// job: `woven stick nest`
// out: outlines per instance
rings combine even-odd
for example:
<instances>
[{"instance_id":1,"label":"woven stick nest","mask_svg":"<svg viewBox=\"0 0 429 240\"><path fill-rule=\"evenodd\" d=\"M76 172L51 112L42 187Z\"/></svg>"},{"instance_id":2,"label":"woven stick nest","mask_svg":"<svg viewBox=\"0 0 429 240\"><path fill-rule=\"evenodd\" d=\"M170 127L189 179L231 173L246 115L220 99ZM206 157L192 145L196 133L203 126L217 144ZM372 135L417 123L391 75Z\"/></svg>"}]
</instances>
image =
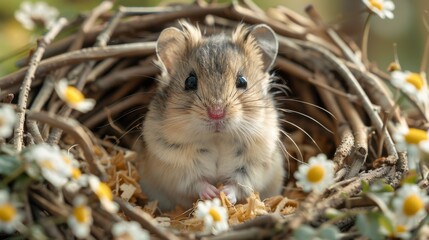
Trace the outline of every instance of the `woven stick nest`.
<instances>
[{"instance_id":1,"label":"woven stick nest","mask_svg":"<svg viewBox=\"0 0 429 240\"><path fill-rule=\"evenodd\" d=\"M360 196L362 182L372 182L382 178L396 189L407 170L406 154L399 153L392 139L392 132L386 124L404 121L394 103L387 84L388 76L362 60L360 50L353 41L325 25L314 8L310 6L306 9L308 19L282 6L263 11L250 1L244 0L225 5L200 1L187 5L178 4L154 8L123 8L113 11L111 1L104 1L87 15L70 22L60 19L19 64L22 68L0 79L1 98L4 103L13 103L21 121L16 126L12 142L18 151L28 145L46 142L71 151L80 159L84 171L98 176L110 185L120 206L120 214L110 214L92 203L94 222L91 228L91 235L99 240L111 236L110 227L121 219L137 221L156 238L165 239L195 238L220 239L274 238L283 239L302 224L321 225L326 219L322 216L327 208L339 208L375 207L374 203ZM271 198L263 202L256 195L240 206L230 207L236 214L230 231L213 236L193 232L201 223L193 222L191 211L179 210L172 213L160 213L156 211L156 203L148 202L138 186L138 174L134 166L139 156L134 150L141 134L141 126L147 106L156 88L156 77L160 70L154 65L156 40L160 32L168 26L177 26L178 19L186 19L209 31L232 29L239 23L255 24L266 23L277 33L279 41L279 53L275 63L275 74L291 89L290 93L278 93L279 107L287 110L282 123L285 133L284 142L289 154L288 170L290 178L286 183L283 195ZM320 152L326 153L335 163L336 183L322 194L304 194L294 185L293 174L299 164ZM29 188L25 211L35 213L27 217L26 222L36 222L49 216L63 217L68 215L72 196L60 193L46 184L34 183ZM66 77L89 98L97 100L94 110L84 114L72 110L60 100L54 92L54 82ZM60 239L68 238L70 230L52 222L42 224L48 236ZM334 223L343 231L349 230L355 220L351 217ZM426 121L422 111L417 111L414 124ZM59 33L63 39L52 41Z\"/></svg>"}]
</instances>

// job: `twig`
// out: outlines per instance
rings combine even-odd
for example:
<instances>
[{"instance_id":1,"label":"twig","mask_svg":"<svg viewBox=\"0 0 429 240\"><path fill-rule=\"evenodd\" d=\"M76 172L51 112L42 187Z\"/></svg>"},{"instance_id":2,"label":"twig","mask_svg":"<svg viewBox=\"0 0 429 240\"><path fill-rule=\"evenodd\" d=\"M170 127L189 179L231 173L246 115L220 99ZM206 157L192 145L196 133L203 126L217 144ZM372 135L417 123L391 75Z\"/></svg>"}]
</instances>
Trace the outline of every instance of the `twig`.
<instances>
[{"instance_id":1,"label":"twig","mask_svg":"<svg viewBox=\"0 0 429 240\"><path fill-rule=\"evenodd\" d=\"M103 111L105 110L100 111L89 119L83 123L83 124L89 128L95 127L98 124L106 119L108 112L114 116L115 115L130 107L135 106L144 105L142 104L148 103L153 94L143 93L138 93L122 101L117 102L107 107L109 112Z\"/></svg>"},{"instance_id":2,"label":"twig","mask_svg":"<svg viewBox=\"0 0 429 240\"><path fill-rule=\"evenodd\" d=\"M148 214L144 212L143 211L139 213L128 203L119 198L115 198L115 200L119 205L121 209L127 217L133 220L138 222L142 227L146 229L150 232L156 235L161 239L170 240L179 240L179 238L165 229L160 228L155 225L155 221Z\"/></svg>"},{"instance_id":3,"label":"twig","mask_svg":"<svg viewBox=\"0 0 429 240\"><path fill-rule=\"evenodd\" d=\"M32 104L30 108L31 111L40 111L45 103L46 103L51 95L54 88L54 84L53 82L54 80L52 75L50 75L46 77L46 78L41 89L40 89L38 94ZM36 121L30 120L27 119L27 126L28 130L34 137L37 144L45 142L40 132L40 130L38 126Z\"/></svg>"},{"instance_id":4,"label":"twig","mask_svg":"<svg viewBox=\"0 0 429 240\"><path fill-rule=\"evenodd\" d=\"M55 37L61 30L68 21L64 18L60 18L54 25L50 31L42 38L38 40L38 46L31 59L28 69L26 69L26 74L24 79L22 83L21 90L18 97L17 114L17 123L14 130L14 144L15 148L18 152L21 151L23 143L23 136L25 116L25 111L27 107L27 102L32 80L35 78L36 71L38 67L46 47Z\"/></svg>"},{"instance_id":5,"label":"twig","mask_svg":"<svg viewBox=\"0 0 429 240\"><path fill-rule=\"evenodd\" d=\"M42 112L34 112L28 111L27 115L29 119L36 120L41 122L46 123L56 128L58 128L68 133L72 137L74 138L78 145L82 148L85 159L89 166L89 169L91 173L99 177L103 180L107 178L104 171L102 167L98 165L95 158L93 153L94 149L93 145L90 138L80 124L73 119L65 119L62 117L49 114Z\"/></svg>"},{"instance_id":6,"label":"twig","mask_svg":"<svg viewBox=\"0 0 429 240\"><path fill-rule=\"evenodd\" d=\"M147 55L155 52L156 42L146 42L142 43L133 43L101 47L93 47L66 53L41 61L33 77L38 77L52 70L68 65L78 64L85 61L92 60L103 59L113 57L122 57L127 56L127 57ZM16 72L8 75L0 79L0 88L2 89L19 83L26 73L28 68L22 68Z\"/></svg>"},{"instance_id":7,"label":"twig","mask_svg":"<svg viewBox=\"0 0 429 240\"><path fill-rule=\"evenodd\" d=\"M319 53L326 58L327 61L331 64L334 69L336 69L346 82L349 87L355 92L362 102L364 110L365 110L377 130L381 134L383 127L383 123L380 117L376 112L371 102L365 92L359 84L356 79L347 67L341 62L331 53L322 48L311 43L304 42L299 40L293 40L303 47ZM393 157L397 159L398 157L395 145L389 133L386 129L383 134L386 134L386 146L388 154Z\"/></svg>"},{"instance_id":8,"label":"twig","mask_svg":"<svg viewBox=\"0 0 429 240\"><path fill-rule=\"evenodd\" d=\"M362 119L356 110L351 103L342 99L338 99L339 104L341 107L352 129L355 142L354 145L353 150L347 162L350 168L350 170L345 177L347 179L356 176L365 162L368 152L368 130L362 121Z\"/></svg>"}]
</instances>

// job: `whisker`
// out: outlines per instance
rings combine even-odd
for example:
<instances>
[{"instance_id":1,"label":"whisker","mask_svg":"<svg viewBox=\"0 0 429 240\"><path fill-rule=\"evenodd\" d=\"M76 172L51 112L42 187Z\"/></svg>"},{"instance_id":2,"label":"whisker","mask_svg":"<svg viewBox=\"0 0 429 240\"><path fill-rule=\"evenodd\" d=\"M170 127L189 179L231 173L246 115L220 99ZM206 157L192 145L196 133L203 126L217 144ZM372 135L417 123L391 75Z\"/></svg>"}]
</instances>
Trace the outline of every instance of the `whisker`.
<instances>
[{"instance_id":1,"label":"whisker","mask_svg":"<svg viewBox=\"0 0 429 240\"><path fill-rule=\"evenodd\" d=\"M293 159L300 163L304 163L303 158L304 160L302 153L300 149L296 143L291 137L290 135L289 137L289 133L288 135L284 130L280 130L281 133L290 140L296 149L298 150L299 156L301 159L301 160L297 158L296 158L290 154L286 151L286 152L288 155L289 156Z\"/></svg>"},{"instance_id":2,"label":"whisker","mask_svg":"<svg viewBox=\"0 0 429 240\"><path fill-rule=\"evenodd\" d=\"M306 114L302 113L301 112L288 109L277 108L278 110L283 112L286 113L294 113L300 115L309 119L313 121L320 126L325 130L330 133L333 134L333 132L314 118Z\"/></svg>"},{"instance_id":3,"label":"whisker","mask_svg":"<svg viewBox=\"0 0 429 240\"><path fill-rule=\"evenodd\" d=\"M276 101L289 101L296 102L311 106L316 108L328 114L333 118L336 120L336 118L331 112L324 108L314 104L300 100L296 99L279 99Z\"/></svg>"},{"instance_id":4,"label":"whisker","mask_svg":"<svg viewBox=\"0 0 429 240\"><path fill-rule=\"evenodd\" d=\"M295 127L301 131L308 137L310 138L310 139L318 149L321 153L322 152L321 148L319 146L316 142L311 136L311 135L302 128L298 126L298 125L286 120L282 119L279 120L285 123L289 124Z\"/></svg>"}]
</instances>

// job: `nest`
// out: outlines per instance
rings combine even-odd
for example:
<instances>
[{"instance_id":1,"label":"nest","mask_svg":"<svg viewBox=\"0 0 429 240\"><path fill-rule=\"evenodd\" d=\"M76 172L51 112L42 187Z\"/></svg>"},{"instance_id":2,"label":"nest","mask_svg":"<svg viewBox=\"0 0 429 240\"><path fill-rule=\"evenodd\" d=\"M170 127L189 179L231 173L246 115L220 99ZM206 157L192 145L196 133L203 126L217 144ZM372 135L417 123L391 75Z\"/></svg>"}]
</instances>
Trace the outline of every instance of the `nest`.
<instances>
[{"instance_id":1,"label":"nest","mask_svg":"<svg viewBox=\"0 0 429 240\"><path fill-rule=\"evenodd\" d=\"M119 214L111 214L92 203L94 220L91 230L92 236L100 240L111 236L110 229L113 223L121 219L137 221L155 237L163 239L198 238L205 237L219 239L273 238L282 239L302 224L321 225L325 220L324 213L328 208L349 209L375 206L373 202L360 196L363 182L373 182L381 178L396 188L407 171L407 159L403 153L399 153L392 139L392 132L386 124L404 121L389 92L388 76L362 59L360 50L353 41L323 23L315 9L311 6L306 9L308 18L281 6L264 11L251 2L245 0L226 5L199 1L189 5L179 4L153 8L122 8L113 12L111 1L104 1L89 13L69 23L62 18L39 40L29 56L18 63L21 69L0 79L1 98L4 103L14 104L22 122L15 129L14 148L19 150L28 145L46 142L71 151L81 160L83 171L96 175L107 182L116 196L115 200L120 206ZM262 23L269 25L279 36L279 53L273 70L280 80L276 84L290 88L289 93L282 92L276 93L279 108L286 110L282 120L282 127L286 134L283 140L289 154L288 169L290 179L286 181L284 195L271 198L262 202L255 194L248 199L248 203L229 207L230 214L234 217L231 231L214 236L194 232L201 224L193 219L190 211L178 209L169 213L158 213L154 202L149 202L138 186L138 175L134 165L139 156L135 150L141 133L141 124L156 87L155 79L160 71L154 64L156 40L160 32L168 26L177 26L178 19L186 19L209 31L232 29L239 23L255 24ZM293 174L299 164L320 152L326 153L335 163L335 184L322 194L306 194L294 185ZM26 210L34 213L28 222L36 222L43 218L67 216L72 196L65 195L40 182L29 186ZM95 99L97 103L93 110L84 114L72 110L57 97L53 89L54 82L66 77L89 98ZM60 239L70 236L70 230L52 222L45 222L43 226L48 236ZM334 223L343 231L348 231L355 220L351 217ZM425 117L417 111L413 122L418 126ZM59 33L61 40L52 41Z\"/></svg>"}]
</instances>

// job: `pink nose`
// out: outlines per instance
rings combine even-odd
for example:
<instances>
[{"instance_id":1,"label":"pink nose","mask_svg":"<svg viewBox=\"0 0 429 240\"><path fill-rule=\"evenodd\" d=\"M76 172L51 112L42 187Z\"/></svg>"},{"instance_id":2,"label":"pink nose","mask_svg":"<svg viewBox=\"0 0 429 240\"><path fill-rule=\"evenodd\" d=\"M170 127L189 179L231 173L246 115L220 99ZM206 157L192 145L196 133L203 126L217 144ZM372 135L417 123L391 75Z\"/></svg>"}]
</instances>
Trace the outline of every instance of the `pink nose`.
<instances>
[{"instance_id":1,"label":"pink nose","mask_svg":"<svg viewBox=\"0 0 429 240\"><path fill-rule=\"evenodd\" d=\"M213 119L214 120L219 120L225 117L225 111L223 107L219 106L215 106L208 109L208 114L209 118Z\"/></svg>"}]
</instances>

